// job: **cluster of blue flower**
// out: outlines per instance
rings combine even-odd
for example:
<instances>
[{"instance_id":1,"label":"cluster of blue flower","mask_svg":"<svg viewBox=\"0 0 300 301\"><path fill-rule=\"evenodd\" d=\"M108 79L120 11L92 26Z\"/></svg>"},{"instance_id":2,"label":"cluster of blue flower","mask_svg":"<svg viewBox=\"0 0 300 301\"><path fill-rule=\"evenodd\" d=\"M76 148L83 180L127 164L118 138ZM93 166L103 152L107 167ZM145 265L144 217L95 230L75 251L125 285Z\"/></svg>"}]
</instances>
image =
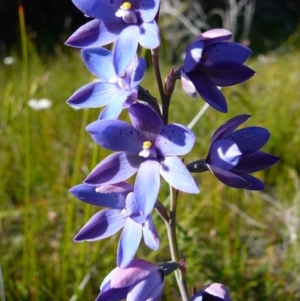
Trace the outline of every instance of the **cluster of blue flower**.
<instances>
[{"instance_id":1,"label":"cluster of blue flower","mask_svg":"<svg viewBox=\"0 0 300 301\"><path fill-rule=\"evenodd\" d=\"M100 288L101 292L97 300L161 300L165 276L174 270L183 268L180 263L174 261L161 265L156 265L141 259L134 258L142 238L147 246L153 250L158 249L160 241L151 215L154 209L162 206L158 199L161 175L173 189L189 193L199 193L199 188L190 173L209 170L222 182L228 186L253 190L262 190L264 186L262 181L248 174L268 167L276 163L279 158L259 150L269 139L269 133L266 129L258 127L249 127L234 131L237 127L246 121L250 115L238 115L219 127L213 136L207 158L185 165L180 157L191 151L195 140L193 132L185 126L178 124L167 124L167 110L161 111L156 99L146 90L140 86L146 67L146 61L137 55L139 46L154 51L160 46L160 36L157 22L160 0L135 0L128 2L121 0L73 0L74 4L85 14L95 19L80 27L67 41L66 45L81 48L82 57L87 67L99 80L81 87L67 101L70 105L86 108L105 107L98 120L87 126L87 130L95 142L101 146L114 152L98 164L85 180L83 184L77 185L70 190L73 195L84 202L106 208L93 216L75 237L75 242L100 240L109 237L123 228L117 251L117 267L106 276ZM183 65L175 73L172 69L166 81L164 91L160 91L163 109L168 107L165 102L170 100L177 79L181 79L182 87L185 92L194 97L198 94L211 106L222 113L227 112L227 104L224 96L219 88L244 82L256 73L244 64L251 52L248 48L234 42L230 42L231 33L224 29L214 29L203 33L192 41L188 47ZM229 292L225 286L214 282L193 295L190 300L201 300L207 296L213 300L230 300ZM127 109L131 124L117 119L123 109ZM125 182L136 173L134 185ZM102 47L113 42L112 52ZM181 293L183 300L187 300L187 294ZM163 217L162 209L158 209Z\"/></svg>"}]
</instances>

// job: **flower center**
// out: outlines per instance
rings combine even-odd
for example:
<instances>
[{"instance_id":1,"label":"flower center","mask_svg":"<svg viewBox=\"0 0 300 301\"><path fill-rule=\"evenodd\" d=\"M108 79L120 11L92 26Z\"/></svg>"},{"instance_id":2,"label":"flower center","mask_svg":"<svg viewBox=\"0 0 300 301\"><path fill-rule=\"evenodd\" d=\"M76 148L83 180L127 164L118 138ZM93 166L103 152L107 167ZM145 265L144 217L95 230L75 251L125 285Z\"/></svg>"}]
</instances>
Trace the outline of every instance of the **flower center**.
<instances>
[{"instance_id":1,"label":"flower center","mask_svg":"<svg viewBox=\"0 0 300 301\"><path fill-rule=\"evenodd\" d=\"M124 2L120 7L120 9L114 14L118 17L120 17L125 21L123 22L130 23L137 23L138 21L137 15L135 11L132 8L132 4L129 2Z\"/></svg>"},{"instance_id":2,"label":"flower center","mask_svg":"<svg viewBox=\"0 0 300 301\"><path fill-rule=\"evenodd\" d=\"M157 156L157 154L156 149L155 149L150 141L144 141L142 146L143 150L139 152L139 156L143 157L144 158L150 158L148 157L156 158Z\"/></svg>"},{"instance_id":3,"label":"flower center","mask_svg":"<svg viewBox=\"0 0 300 301\"><path fill-rule=\"evenodd\" d=\"M125 2L119 7L123 10L130 10L132 6L131 3L127 2Z\"/></svg>"},{"instance_id":4,"label":"flower center","mask_svg":"<svg viewBox=\"0 0 300 301\"><path fill-rule=\"evenodd\" d=\"M126 75L128 74L126 72L120 76L116 77L112 77L107 81L110 83L118 85L121 89L130 90L130 77Z\"/></svg>"}]
</instances>

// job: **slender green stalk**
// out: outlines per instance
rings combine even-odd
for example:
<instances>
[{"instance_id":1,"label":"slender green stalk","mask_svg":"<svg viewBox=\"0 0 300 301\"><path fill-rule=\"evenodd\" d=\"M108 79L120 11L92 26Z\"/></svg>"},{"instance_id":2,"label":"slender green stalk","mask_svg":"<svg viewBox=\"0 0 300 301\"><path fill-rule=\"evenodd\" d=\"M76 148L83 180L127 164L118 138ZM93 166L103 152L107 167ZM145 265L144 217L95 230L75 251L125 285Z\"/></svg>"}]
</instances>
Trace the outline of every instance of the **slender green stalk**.
<instances>
[{"instance_id":1,"label":"slender green stalk","mask_svg":"<svg viewBox=\"0 0 300 301\"><path fill-rule=\"evenodd\" d=\"M180 255L179 253L177 240L176 233L176 211L178 192L177 190L170 186L170 207L169 220L170 221L166 222L168 238L172 261L179 262L181 261ZM189 299L188 293L186 285L186 282L184 274L183 269L176 269L175 274L176 280L179 288L182 299L182 301L188 301Z\"/></svg>"},{"instance_id":2,"label":"slender green stalk","mask_svg":"<svg viewBox=\"0 0 300 301\"><path fill-rule=\"evenodd\" d=\"M162 81L159 63L159 48L157 48L152 50L151 49L152 61L153 65L156 79L158 87L162 105L162 117L165 124L168 124L169 107L169 103L167 100L164 89Z\"/></svg>"},{"instance_id":3,"label":"slender green stalk","mask_svg":"<svg viewBox=\"0 0 300 301\"><path fill-rule=\"evenodd\" d=\"M34 250L32 242L33 235L31 231L30 222L30 203L31 169L31 161L30 126L31 122L30 115L30 110L29 106L24 106L24 147L25 157L24 164L25 162L24 184L25 182L24 191L24 205L25 209L24 214L24 241L22 269L22 274L23 282L29 290L31 285L34 286L32 282L33 277L35 268L35 261ZM21 40L22 52L23 74L23 93L24 97L23 104L29 97L29 74L28 51L24 10L22 3L19 0L18 7L18 11L19 21Z\"/></svg>"},{"instance_id":4,"label":"slender green stalk","mask_svg":"<svg viewBox=\"0 0 300 301\"><path fill-rule=\"evenodd\" d=\"M64 295L65 288L67 284L67 276L69 269L70 259L69 261L70 256L71 244L73 244L72 237L71 233L73 228L75 208L76 203L73 198L70 198L69 203L67 209L67 213L65 229L64 236L62 260L61 271L61 295ZM89 110L83 110L83 114L79 136L79 140L76 153L74 171L72 178L72 187L79 181L79 174L81 165L81 161L84 147L84 140L86 132L85 129L87 122L88 122Z\"/></svg>"}]
</instances>

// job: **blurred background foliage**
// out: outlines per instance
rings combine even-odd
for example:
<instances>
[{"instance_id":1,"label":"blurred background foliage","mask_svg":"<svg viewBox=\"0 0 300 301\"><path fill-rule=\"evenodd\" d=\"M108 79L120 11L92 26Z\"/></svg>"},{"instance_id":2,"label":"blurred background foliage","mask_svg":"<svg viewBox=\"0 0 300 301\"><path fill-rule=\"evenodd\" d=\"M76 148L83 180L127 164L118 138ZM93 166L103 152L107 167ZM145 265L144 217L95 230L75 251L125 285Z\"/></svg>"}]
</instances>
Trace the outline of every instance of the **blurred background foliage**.
<instances>
[{"instance_id":1,"label":"blurred background foliage","mask_svg":"<svg viewBox=\"0 0 300 301\"><path fill-rule=\"evenodd\" d=\"M182 32L187 30L195 35L195 30L201 31L217 27L225 27L235 33L235 40L249 44L254 53L259 54L276 48L298 29L300 12L300 2L296 0L195 0L188 1L175 0L162 1L162 15L169 16L162 23L163 27L171 28L170 39L181 39L174 44L185 44L186 40L190 40L192 36L185 35L178 38L173 30L179 14L186 18L189 22L175 27ZM0 56L8 55L11 48L15 45L19 38L18 14L16 8L18 1L23 3L26 13L26 23L29 35L39 53L53 53L56 45L61 45L71 33L88 20L72 3L71 0L0 0ZM178 59L177 52L168 55L173 60ZM178 46L182 53L185 49Z\"/></svg>"},{"instance_id":2,"label":"blurred background foliage","mask_svg":"<svg viewBox=\"0 0 300 301\"><path fill-rule=\"evenodd\" d=\"M26 59L22 55L16 0L0 0L0 39L1 51L0 74L0 156L1 160L0 169L0 300L57 301L94 300L104 277L115 265L115 253L118 235L100 242L76 244L71 240L92 214L100 209L82 203L70 196L68 189L83 180L97 163L110 153L96 145L85 131L86 125L98 118L99 110L75 110L64 103L69 96L81 86L93 80L80 58L80 50L63 47L63 42L71 32L88 20L68 1L24 1L27 34ZM224 24L235 33L235 39L254 48L254 54L247 64L258 72L255 77L244 84L223 89L229 103L229 114L221 114L210 108L193 129L197 137L194 150L184 158L187 163L206 156L210 139L216 128L225 121L241 112L253 115L247 124L267 127L272 137L264 149L282 158L277 165L256 175L267 184L264 192L250 192L224 187L210 172L194 176L201 187L201 193L195 196L179 194L178 233L180 251L187 260L189 289L193 286L199 289L211 281L222 282L230 288L233 300L262 301L300 300L300 162L299 157L300 135L300 69L299 1L210 1L182 3L163 1L161 25L164 29L162 52L169 62L161 66L163 78L168 74L172 62L179 68L184 45L195 32ZM170 122L189 123L205 103L199 98L192 99L185 95L178 83L172 100ZM170 259L163 222L153 213L162 243L158 252L151 252L142 245L137 255L157 263ZM166 278L164 301L180 301L173 275ZM141 85L158 97L157 88L150 66ZM37 101L47 99L50 104L42 109L28 105L30 99ZM168 188L164 183L159 198L166 205L168 201ZM172 26L179 37L170 35ZM197 15L203 16L197 19L190 18ZM127 119L125 111L121 116Z\"/></svg>"}]
</instances>

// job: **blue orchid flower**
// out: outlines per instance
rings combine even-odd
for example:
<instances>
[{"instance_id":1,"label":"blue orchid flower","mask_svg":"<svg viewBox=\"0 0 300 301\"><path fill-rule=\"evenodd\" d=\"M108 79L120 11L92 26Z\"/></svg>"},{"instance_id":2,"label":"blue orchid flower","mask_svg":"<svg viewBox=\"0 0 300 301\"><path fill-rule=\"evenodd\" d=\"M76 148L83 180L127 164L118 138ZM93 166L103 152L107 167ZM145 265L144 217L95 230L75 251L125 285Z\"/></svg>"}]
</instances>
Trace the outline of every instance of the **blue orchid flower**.
<instances>
[{"instance_id":1,"label":"blue orchid flower","mask_svg":"<svg viewBox=\"0 0 300 301\"><path fill-rule=\"evenodd\" d=\"M187 127L177 124L164 125L160 116L147 104L138 102L129 107L128 112L132 125L119 120L99 120L87 126L87 130L95 141L101 146L105 148L117 152L112 154L99 163L86 179L85 182L92 185L110 184L120 182L125 180L137 173L135 181L134 190L137 206L141 215L148 216L153 210L158 194L160 183L160 175L173 187L181 191L189 193L198 193L199 190L194 180L185 166L179 157L189 152L193 146L195 139L194 135Z\"/></svg>"},{"instance_id":2,"label":"blue orchid flower","mask_svg":"<svg viewBox=\"0 0 300 301\"><path fill-rule=\"evenodd\" d=\"M129 184L119 183L116 185L104 185L97 188L86 184L81 184L74 187L70 190L72 194L81 200L90 204L109 207L96 213L90 219L74 238L75 242L88 241L94 241L103 239L111 236L123 228L118 247L117 254L117 265L122 268L126 267L131 261L135 255L143 235L145 244L152 250L157 250L160 242L158 234L155 227L151 216L141 216L137 208L133 191L133 186Z\"/></svg>"},{"instance_id":3,"label":"blue orchid flower","mask_svg":"<svg viewBox=\"0 0 300 301\"><path fill-rule=\"evenodd\" d=\"M80 27L65 43L70 46L83 48L90 47L99 47L114 42L113 62L122 61L117 72L121 74L125 72L136 52L139 44L146 49L152 49L157 48L160 44L160 40L159 29L154 19L157 14L160 4L160 0L129 0L127 3L122 0L91 0L87 1L83 0L73 0L73 3L86 15L95 19Z\"/></svg>"},{"instance_id":4,"label":"blue orchid flower","mask_svg":"<svg viewBox=\"0 0 300 301\"><path fill-rule=\"evenodd\" d=\"M111 52L103 48L82 49L82 57L88 69L101 80L86 85L77 90L67 101L68 104L75 106L86 108L93 108L106 106L98 119L114 119L118 117L123 109L127 108L135 102L138 96L138 86L143 78L146 67L146 61L142 58L138 59L136 55L133 58L130 64L124 73L117 73L119 60L115 64L113 61L113 56Z\"/></svg>"}]
</instances>

